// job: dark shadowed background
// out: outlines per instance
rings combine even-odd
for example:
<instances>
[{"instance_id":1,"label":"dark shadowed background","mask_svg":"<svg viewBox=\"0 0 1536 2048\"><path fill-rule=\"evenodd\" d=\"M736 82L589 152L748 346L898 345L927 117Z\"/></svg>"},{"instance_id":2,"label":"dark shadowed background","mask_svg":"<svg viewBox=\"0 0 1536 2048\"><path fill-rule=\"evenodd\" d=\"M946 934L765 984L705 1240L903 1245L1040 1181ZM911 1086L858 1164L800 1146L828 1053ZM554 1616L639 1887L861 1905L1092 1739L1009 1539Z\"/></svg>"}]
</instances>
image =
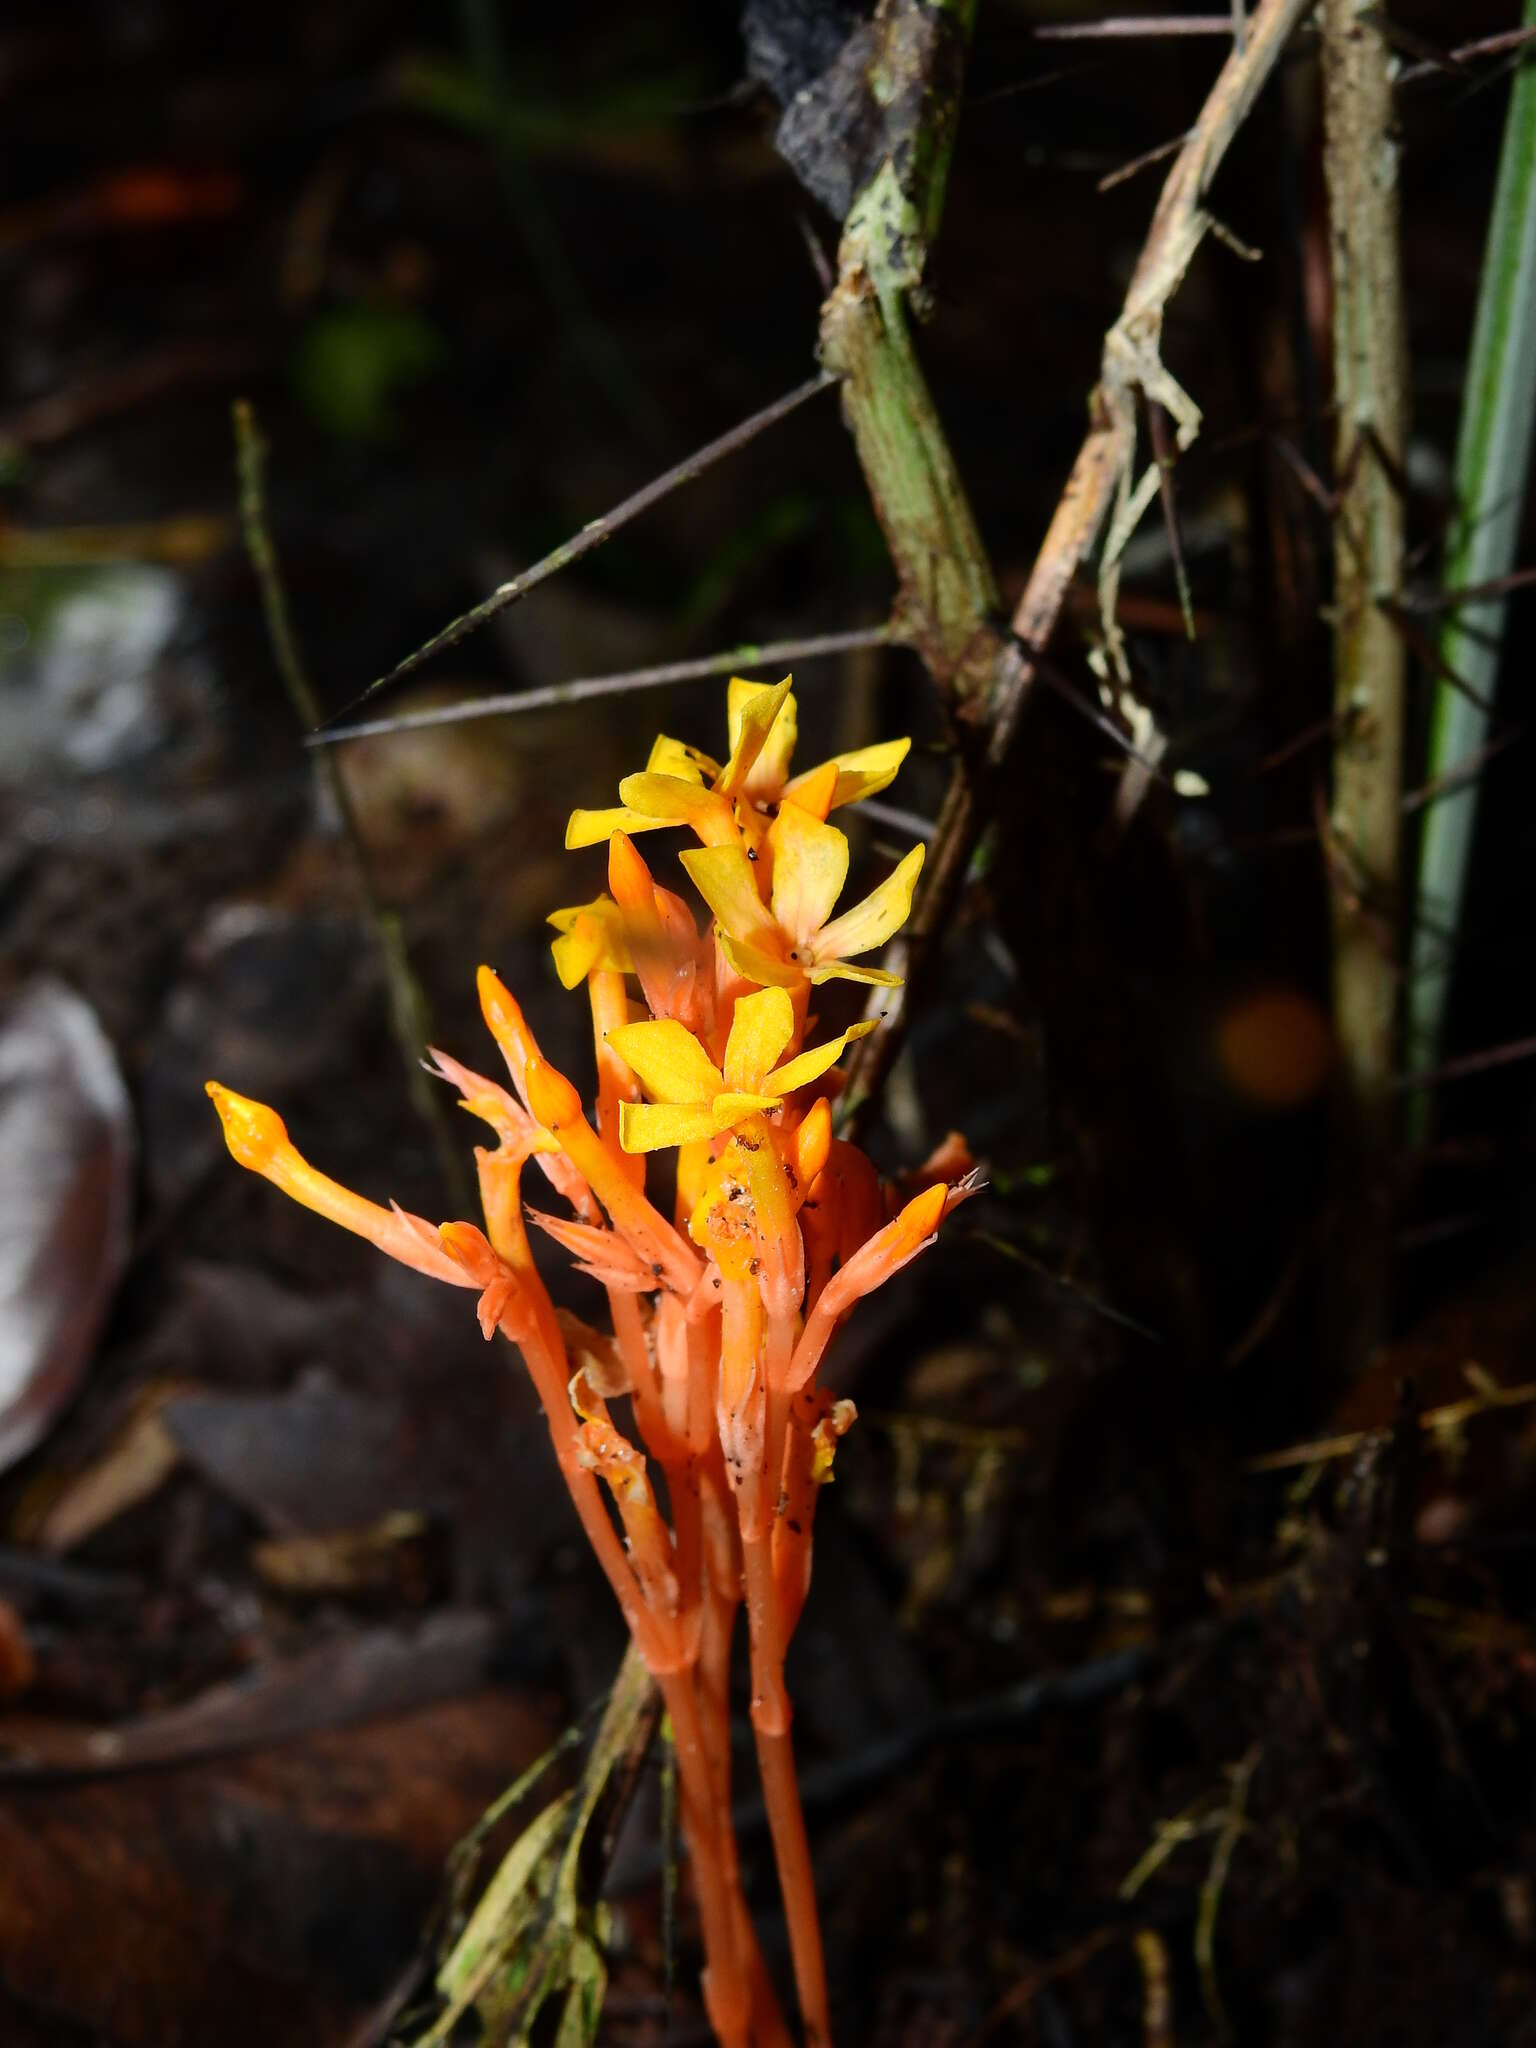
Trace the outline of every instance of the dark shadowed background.
<instances>
[{"instance_id":1,"label":"dark shadowed background","mask_svg":"<svg viewBox=\"0 0 1536 2048\"><path fill-rule=\"evenodd\" d=\"M834 223L773 150L775 65L836 48L852 17L807 4L755 11L756 79L731 7L515 4L12 5L0 32L0 1243L0 1456L0 2039L10 2048L379 2041L428 1935L445 1855L497 1792L606 1687L623 1647L511 1353L483 1346L462 1298L382 1263L229 1163L204 1079L274 1102L309 1156L351 1187L446 1217L456 1197L402 1064L377 926L276 669L237 513L232 401L249 398L268 446L267 514L308 679L329 713L500 582L677 460L810 376ZM959 1127L991 1177L927 1267L849 1327L838 1371L863 1411L823 1519L814 1593L790 1672L844 2043L1509 2043L1536 2040L1536 1672L1531 1407L1391 1433L1406 1374L1424 1411L1536 1381L1532 1073L1518 1060L1445 1087L1431 1153L1403 1161L1395 1345L1351 1387L1322 1363L1316 1303L1328 1062L1324 869L1327 523L1299 477L1327 470L1326 253L1315 41L1300 40L1231 154L1214 203L1258 264L1208 241L1167 319L1166 358L1207 415L1176 488L1198 634L1185 642L1166 527L1152 516L1126 558L1123 613L1140 687L1204 798L1158 789L1081 886L1060 886L1061 847L1119 757L1090 721L1092 586L1075 595L986 842L870 1140L892 1174ZM1155 202L1160 168L1102 181L1189 127L1225 50L1215 37L1053 43L1035 32L1082 9L983 5L920 352L1008 601L1020 590L1080 440L1101 350ZM587 1028L549 966L545 913L601 886L602 856L560 851L571 805L608 803L659 728L720 749L724 686L708 681L351 743L339 756L380 904L397 922L437 1044L486 1064L473 971L491 961L578 1072ZM893 577L835 393L825 392L379 701L400 710L880 623ZM1415 573L1433 586L1508 68L1432 68L1400 89ZM1514 603L1446 1051L1466 1055L1531 1036L1536 872L1522 733L1536 609ZM914 653L870 649L795 665L806 757L908 731L916 744L889 802L933 820L950 756L939 700ZM687 1900L669 2020L650 1776L609 1879L618 1915L606 2041L700 2040ZM1509 6L1392 11L1434 47L1512 27ZM770 1858L746 1821L749 1886L780 1965ZM876 818L854 842L871 875L911 826ZM1266 1453L1342 1436L1347 1456L1258 1471Z\"/></svg>"}]
</instances>

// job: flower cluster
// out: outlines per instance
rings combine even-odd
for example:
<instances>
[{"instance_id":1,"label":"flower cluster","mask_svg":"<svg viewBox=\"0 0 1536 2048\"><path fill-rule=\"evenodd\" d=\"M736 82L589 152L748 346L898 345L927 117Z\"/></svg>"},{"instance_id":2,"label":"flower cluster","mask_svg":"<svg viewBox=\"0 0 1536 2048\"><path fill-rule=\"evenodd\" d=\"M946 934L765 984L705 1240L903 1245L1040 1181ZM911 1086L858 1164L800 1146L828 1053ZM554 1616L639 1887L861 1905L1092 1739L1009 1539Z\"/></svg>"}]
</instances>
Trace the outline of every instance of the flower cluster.
<instances>
[{"instance_id":1,"label":"flower cluster","mask_svg":"<svg viewBox=\"0 0 1536 2048\"><path fill-rule=\"evenodd\" d=\"M830 2043L813 1880L790 1747L784 1656L808 1591L815 1503L855 1409L817 1384L828 1341L856 1302L922 1252L971 1182L919 1174L920 1192L892 1213L868 1158L832 1133L837 1059L869 1022L815 1042L813 993L833 978L889 986L895 977L863 963L906 919L923 856L919 846L865 899L838 913L850 852L829 813L886 788L908 751L906 740L863 748L794 775L795 703L788 678L772 689L733 679L728 690L729 753L724 763L662 736L643 771L622 781L618 808L572 814L567 846L607 845L608 894L553 915L555 967L565 987L587 987L597 1062L596 1115L535 1042L517 1002L489 967L478 973L482 1013L508 1070L510 1089L434 1051L433 1067L496 1139L476 1152L484 1218L441 1224L372 1203L330 1181L299 1156L275 1112L209 1082L232 1155L298 1200L423 1273L477 1292L480 1327L518 1345L536 1388L572 1499L670 1714L706 1954L703 1995L725 2048L778 2048L789 2040L742 1898L730 1820L729 1666L736 1615L746 1603L752 1663L752 1717L807 2040ZM601 1333L552 1303L529 1250L528 1223L550 1234L607 1295L612 1331ZM680 860L712 916L703 934L686 902L654 880L634 838L671 825L699 840ZM676 1147L676 1201L670 1218L647 1197L645 1154ZM561 1215L523 1204L523 1172L532 1160L565 1208ZM627 1396L632 1435L609 1408Z\"/></svg>"}]
</instances>

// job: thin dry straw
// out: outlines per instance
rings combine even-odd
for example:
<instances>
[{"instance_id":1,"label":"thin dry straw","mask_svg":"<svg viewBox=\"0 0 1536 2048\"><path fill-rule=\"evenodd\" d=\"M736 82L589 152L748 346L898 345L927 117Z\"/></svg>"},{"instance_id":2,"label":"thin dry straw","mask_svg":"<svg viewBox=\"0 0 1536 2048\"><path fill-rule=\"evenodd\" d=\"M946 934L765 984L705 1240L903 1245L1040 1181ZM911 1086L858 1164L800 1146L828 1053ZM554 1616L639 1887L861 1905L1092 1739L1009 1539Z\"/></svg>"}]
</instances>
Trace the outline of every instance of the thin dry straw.
<instances>
[{"instance_id":1,"label":"thin dry straw","mask_svg":"<svg viewBox=\"0 0 1536 2048\"><path fill-rule=\"evenodd\" d=\"M824 371L743 421L652 480L607 513L589 523L530 568L505 583L374 682L325 723L332 727L392 682L416 669L433 655L452 646L545 581L585 556L681 485L693 481L716 462L748 445L756 436L838 381Z\"/></svg>"},{"instance_id":2,"label":"thin dry straw","mask_svg":"<svg viewBox=\"0 0 1536 2048\"><path fill-rule=\"evenodd\" d=\"M904 642L889 623L872 627L768 643L745 643L720 653L599 676L585 677L519 692L508 692L322 729L311 734L305 743L316 748L353 738L440 726L493 716L564 707L576 703L722 675L745 668L770 668L784 662L797 662Z\"/></svg>"}]
</instances>

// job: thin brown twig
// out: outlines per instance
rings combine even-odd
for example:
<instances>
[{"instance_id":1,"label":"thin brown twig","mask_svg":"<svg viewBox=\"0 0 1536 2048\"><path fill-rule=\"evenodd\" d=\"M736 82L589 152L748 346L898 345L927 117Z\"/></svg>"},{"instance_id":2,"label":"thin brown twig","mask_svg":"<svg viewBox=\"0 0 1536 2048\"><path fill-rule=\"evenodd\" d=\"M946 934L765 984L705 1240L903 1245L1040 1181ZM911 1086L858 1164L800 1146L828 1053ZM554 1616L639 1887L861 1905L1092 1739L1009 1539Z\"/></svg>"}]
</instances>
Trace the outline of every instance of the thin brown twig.
<instances>
[{"instance_id":1,"label":"thin brown twig","mask_svg":"<svg viewBox=\"0 0 1536 2048\"><path fill-rule=\"evenodd\" d=\"M1230 13L1224 15L1213 14L1109 17L1089 22L1045 24L1035 28L1036 39L1044 41L1135 40L1201 36L1233 38L1233 22Z\"/></svg>"},{"instance_id":2,"label":"thin brown twig","mask_svg":"<svg viewBox=\"0 0 1536 2048\"><path fill-rule=\"evenodd\" d=\"M1396 627L1408 647L1436 677L1490 718L1495 714L1492 700L1478 691L1453 667L1437 643L1417 625L1397 599L1380 595L1376 600L1377 607Z\"/></svg>"},{"instance_id":3,"label":"thin brown twig","mask_svg":"<svg viewBox=\"0 0 1536 2048\"><path fill-rule=\"evenodd\" d=\"M376 693L456 643L537 587L599 546L681 486L695 480L717 462L741 450L760 434L838 381L824 371L746 419L651 480L605 514L593 520L527 570L503 584L354 697L326 723L334 725L347 718Z\"/></svg>"},{"instance_id":4,"label":"thin brown twig","mask_svg":"<svg viewBox=\"0 0 1536 2048\"><path fill-rule=\"evenodd\" d=\"M1166 179L1119 318L1106 337L1090 430L1077 456L1012 619L1010 636L999 649L977 749L979 770L987 778L997 777L1009 755L1026 702L1042 673L1040 657L1057 626L1075 578L1096 544L1135 456L1135 401L1138 390L1173 405L1181 447L1192 437L1191 403L1162 370L1159 349L1162 318L1210 224L1205 199L1229 147L1312 0L1266 0L1248 20L1244 48L1230 52ZM884 1016L854 1054L849 1092L861 1115L876 1098L905 1033L914 980L920 980L926 954L950 920L985 814L971 771L961 766L947 798L906 941L908 987L891 992ZM1101 584L1101 612L1117 595Z\"/></svg>"},{"instance_id":5,"label":"thin brown twig","mask_svg":"<svg viewBox=\"0 0 1536 2048\"><path fill-rule=\"evenodd\" d=\"M1437 51L1423 61L1404 70L1396 81L1399 90L1428 76L1462 72L1470 60L1518 51L1536 39L1536 28L1522 27L1474 40L1447 51Z\"/></svg>"},{"instance_id":6,"label":"thin brown twig","mask_svg":"<svg viewBox=\"0 0 1536 2048\"><path fill-rule=\"evenodd\" d=\"M134 410L186 384L224 381L249 375L260 364L260 353L247 343L192 343L156 351L37 399L0 420L0 442L28 450L55 443L103 420Z\"/></svg>"},{"instance_id":7,"label":"thin brown twig","mask_svg":"<svg viewBox=\"0 0 1536 2048\"><path fill-rule=\"evenodd\" d=\"M1403 797L1400 808L1408 815L1479 779L1488 764L1524 737L1523 731L1512 731L1505 734L1479 748L1463 762Z\"/></svg>"},{"instance_id":8,"label":"thin brown twig","mask_svg":"<svg viewBox=\"0 0 1536 2048\"><path fill-rule=\"evenodd\" d=\"M1192 599L1178 516L1173 477L1175 461L1167 414L1155 400L1147 399L1146 404L1148 431L1158 475L1158 488L1179 602L1187 640L1193 642L1196 638Z\"/></svg>"},{"instance_id":9,"label":"thin brown twig","mask_svg":"<svg viewBox=\"0 0 1536 2048\"><path fill-rule=\"evenodd\" d=\"M1046 646L1061 613L1069 585L1095 545L1134 453L1134 393L1139 389L1159 398L1163 378L1158 351L1163 315L1210 223L1205 198L1228 148L1311 0L1269 0L1251 16L1245 50L1230 53L1166 180L1119 318L1106 338L1094 422L1078 456L1013 617L1013 633L1027 646ZM1001 679L989 736L988 759L998 765L1006 757L1034 677L1033 665L1022 659Z\"/></svg>"},{"instance_id":10,"label":"thin brown twig","mask_svg":"<svg viewBox=\"0 0 1536 2048\"><path fill-rule=\"evenodd\" d=\"M1423 1434L1448 1433L1472 1419L1501 1408L1513 1408L1536 1402L1536 1383L1505 1388L1494 1383L1455 1403L1422 1412L1417 1419ZM1286 1470L1336 1461L1352 1455L1376 1432L1361 1430L1291 1446L1244 1460L1243 1471L1255 1474Z\"/></svg>"},{"instance_id":11,"label":"thin brown twig","mask_svg":"<svg viewBox=\"0 0 1536 2048\"><path fill-rule=\"evenodd\" d=\"M579 678L518 692L506 692L310 732L304 744L320 748L349 739L458 723L488 717L564 707L576 703L722 675L744 667L763 668L885 646L907 644L892 622L872 627L766 643L744 643L723 652L604 675Z\"/></svg>"},{"instance_id":12,"label":"thin brown twig","mask_svg":"<svg viewBox=\"0 0 1536 2048\"><path fill-rule=\"evenodd\" d=\"M1503 597L1517 590L1536 584L1536 567L1527 567L1483 583L1445 590L1427 591L1399 599L1402 608L1415 613L1433 615L1492 598Z\"/></svg>"},{"instance_id":13,"label":"thin brown twig","mask_svg":"<svg viewBox=\"0 0 1536 2048\"><path fill-rule=\"evenodd\" d=\"M1100 1927L1065 1952L1027 1971L993 2007L980 2026L968 2039L965 2048L978 2048L993 2037L1008 2020L1016 2020L1026 2013L1041 1990L1050 1984L1075 1974L1104 1950L1128 1939L1128 1930L1121 1924Z\"/></svg>"},{"instance_id":14,"label":"thin brown twig","mask_svg":"<svg viewBox=\"0 0 1536 2048\"><path fill-rule=\"evenodd\" d=\"M316 762L319 775L350 852L365 912L384 966L391 1029L405 1070L412 1105L430 1134L438 1164L456 1214L467 1216L476 1212L463 1155L450 1130L444 1096L421 1069L428 1038L428 1005L411 965L398 918L384 906L377 892L365 838L337 759L327 755ZM284 689L301 725L314 725L320 708L299 652L266 514L265 493L266 446L250 401L238 398L232 408L241 519L247 550L259 587L270 646Z\"/></svg>"},{"instance_id":15,"label":"thin brown twig","mask_svg":"<svg viewBox=\"0 0 1536 2048\"><path fill-rule=\"evenodd\" d=\"M1274 771L1323 739L1333 736L1337 732L1340 722L1337 713L1309 725L1274 749L1260 760L1256 773L1265 774ZM1313 836L1309 827L1307 837Z\"/></svg>"},{"instance_id":16,"label":"thin brown twig","mask_svg":"<svg viewBox=\"0 0 1536 2048\"><path fill-rule=\"evenodd\" d=\"M979 109L1009 99L1091 75L1108 62L1108 58L1099 58L1034 74L985 91L966 95L964 103L967 110Z\"/></svg>"},{"instance_id":17,"label":"thin brown twig","mask_svg":"<svg viewBox=\"0 0 1536 2048\"><path fill-rule=\"evenodd\" d=\"M1433 1087L1445 1082L1474 1077L1505 1066L1536 1058L1536 1037L1527 1037L1484 1051L1455 1058L1432 1069L1398 1077L1394 1085L1399 1092L1410 1092Z\"/></svg>"},{"instance_id":18,"label":"thin brown twig","mask_svg":"<svg viewBox=\"0 0 1536 2048\"><path fill-rule=\"evenodd\" d=\"M1143 152L1100 178L1095 188L1101 196L1134 177L1142 171L1164 161L1182 147L1187 139L1187 133L1170 139Z\"/></svg>"},{"instance_id":19,"label":"thin brown twig","mask_svg":"<svg viewBox=\"0 0 1536 2048\"><path fill-rule=\"evenodd\" d=\"M1399 55L1419 58L1437 66L1459 66L1460 60L1427 38L1420 36L1405 25L1392 19L1383 8L1367 7L1360 10L1358 18L1362 25L1376 30L1388 46Z\"/></svg>"}]
</instances>

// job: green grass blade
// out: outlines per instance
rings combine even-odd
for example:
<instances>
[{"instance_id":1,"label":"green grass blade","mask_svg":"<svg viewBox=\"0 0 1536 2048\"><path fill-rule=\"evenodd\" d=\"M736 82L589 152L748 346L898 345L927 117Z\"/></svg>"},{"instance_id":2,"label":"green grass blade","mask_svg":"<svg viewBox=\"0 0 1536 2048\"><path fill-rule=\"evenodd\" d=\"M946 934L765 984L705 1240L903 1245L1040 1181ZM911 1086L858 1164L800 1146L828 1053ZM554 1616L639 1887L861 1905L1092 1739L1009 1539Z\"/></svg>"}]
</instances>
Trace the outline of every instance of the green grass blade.
<instances>
[{"instance_id":1,"label":"green grass blade","mask_svg":"<svg viewBox=\"0 0 1536 2048\"><path fill-rule=\"evenodd\" d=\"M1512 90L1483 265L1456 454L1457 521L1446 557L1444 580L1448 591L1495 581L1514 567L1536 418L1536 62L1519 66ZM1428 805L1420 848L1408 1012L1408 1065L1415 1072L1434 1064L1440 1046L1477 810L1476 779ZM1485 701L1493 697L1507 601L1489 598L1447 613L1439 648L1448 667ZM1432 707L1425 781L1433 782L1473 759L1487 740L1488 716L1449 683L1438 682ZM1536 0L1526 0L1524 22L1536 28ZM1427 1118L1429 1097L1424 1096L1417 1112Z\"/></svg>"}]
</instances>

